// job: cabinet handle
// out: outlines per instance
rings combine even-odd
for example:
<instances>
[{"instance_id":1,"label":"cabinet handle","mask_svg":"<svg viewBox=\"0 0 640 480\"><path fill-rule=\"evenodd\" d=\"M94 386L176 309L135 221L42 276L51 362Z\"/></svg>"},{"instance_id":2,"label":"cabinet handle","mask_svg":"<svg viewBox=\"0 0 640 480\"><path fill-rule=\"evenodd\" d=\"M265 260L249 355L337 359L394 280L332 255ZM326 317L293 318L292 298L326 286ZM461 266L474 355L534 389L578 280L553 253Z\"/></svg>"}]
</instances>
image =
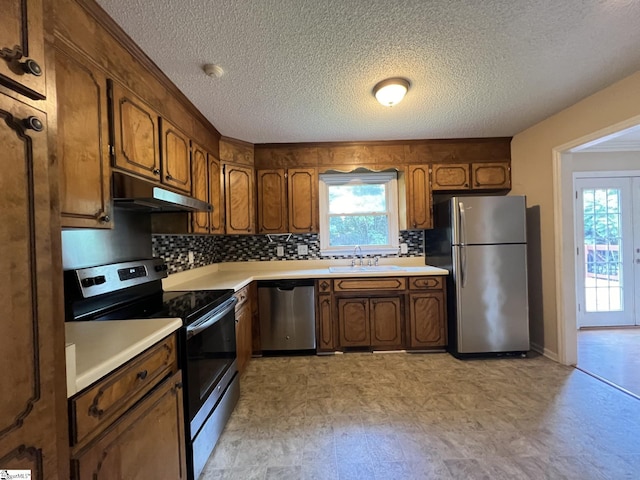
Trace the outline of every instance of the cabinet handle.
<instances>
[{"instance_id":1,"label":"cabinet handle","mask_svg":"<svg viewBox=\"0 0 640 480\"><path fill-rule=\"evenodd\" d=\"M167 174L165 178L167 179L165 180L173 180L173 177L169 174Z\"/></svg>"},{"instance_id":2,"label":"cabinet handle","mask_svg":"<svg viewBox=\"0 0 640 480\"><path fill-rule=\"evenodd\" d=\"M139 372L138 371L137 378L143 380L147 377L148 373L147 370L144 370Z\"/></svg>"},{"instance_id":3,"label":"cabinet handle","mask_svg":"<svg viewBox=\"0 0 640 480\"><path fill-rule=\"evenodd\" d=\"M103 223L108 223L112 220L111 219L109 215L102 215L104 216L100 217L100 222Z\"/></svg>"},{"instance_id":4,"label":"cabinet handle","mask_svg":"<svg viewBox=\"0 0 640 480\"><path fill-rule=\"evenodd\" d=\"M29 129L34 131L35 132L39 132L43 131L44 127L44 125L41 120L34 116L29 116L29 117L25 119L22 123L25 129L29 130Z\"/></svg>"},{"instance_id":5,"label":"cabinet handle","mask_svg":"<svg viewBox=\"0 0 640 480\"><path fill-rule=\"evenodd\" d=\"M23 71L28 74L38 77L42 76L42 70L38 63L32 59L28 59L20 65Z\"/></svg>"},{"instance_id":6,"label":"cabinet handle","mask_svg":"<svg viewBox=\"0 0 640 480\"><path fill-rule=\"evenodd\" d=\"M160 174L160 170L158 168L154 168L156 169L153 169L152 173L155 175L159 175Z\"/></svg>"}]
</instances>

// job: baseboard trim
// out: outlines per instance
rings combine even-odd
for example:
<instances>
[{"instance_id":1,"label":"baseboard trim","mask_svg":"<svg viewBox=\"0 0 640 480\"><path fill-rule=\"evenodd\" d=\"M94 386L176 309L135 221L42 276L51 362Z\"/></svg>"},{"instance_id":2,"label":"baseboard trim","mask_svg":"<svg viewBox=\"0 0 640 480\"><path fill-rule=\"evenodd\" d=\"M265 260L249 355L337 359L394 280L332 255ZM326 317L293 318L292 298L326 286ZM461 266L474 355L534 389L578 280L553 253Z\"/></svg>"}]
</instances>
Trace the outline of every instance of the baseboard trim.
<instances>
[{"instance_id":1,"label":"baseboard trim","mask_svg":"<svg viewBox=\"0 0 640 480\"><path fill-rule=\"evenodd\" d=\"M559 359L558 354L547 349L537 344L532 342L530 345L532 350L554 361L559 363Z\"/></svg>"}]
</instances>

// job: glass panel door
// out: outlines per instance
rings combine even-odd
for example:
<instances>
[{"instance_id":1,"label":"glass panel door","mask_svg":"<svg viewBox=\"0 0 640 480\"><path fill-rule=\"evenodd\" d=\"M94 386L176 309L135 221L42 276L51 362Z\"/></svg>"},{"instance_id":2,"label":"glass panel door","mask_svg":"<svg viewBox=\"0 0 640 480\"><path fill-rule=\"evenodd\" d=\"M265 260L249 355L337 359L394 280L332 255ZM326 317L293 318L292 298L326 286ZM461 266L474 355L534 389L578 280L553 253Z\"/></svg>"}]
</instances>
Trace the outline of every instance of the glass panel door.
<instances>
[{"instance_id":1,"label":"glass panel door","mask_svg":"<svg viewBox=\"0 0 640 480\"><path fill-rule=\"evenodd\" d=\"M634 309L635 300L634 247L634 236L632 200L633 192L631 178L576 178L576 241L579 260L577 266L578 310L578 326L582 327L635 325L636 321Z\"/></svg>"}]
</instances>

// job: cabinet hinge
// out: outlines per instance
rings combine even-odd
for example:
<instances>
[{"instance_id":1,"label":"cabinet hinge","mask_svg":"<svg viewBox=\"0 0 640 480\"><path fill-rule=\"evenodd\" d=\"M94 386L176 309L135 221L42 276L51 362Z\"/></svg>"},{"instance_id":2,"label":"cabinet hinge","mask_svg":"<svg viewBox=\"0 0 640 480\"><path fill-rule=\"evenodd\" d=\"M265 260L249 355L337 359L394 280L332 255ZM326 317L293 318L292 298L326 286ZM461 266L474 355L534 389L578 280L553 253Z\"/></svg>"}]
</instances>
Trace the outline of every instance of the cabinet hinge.
<instances>
[{"instance_id":1,"label":"cabinet hinge","mask_svg":"<svg viewBox=\"0 0 640 480\"><path fill-rule=\"evenodd\" d=\"M223 176L225 175L226 171L226 164L223 164L222 168L222 172Z\"/></svg>"},{"instance_id":2,"label":"cabinet hinge","mask_svg":"<svg viewBox=\"0 0 640 480\"><path fill-rule=\"evenodd\" d=\"M109 145L109 153L111 157L115 157L115 147L113 145Z\"/></svg>"}]
</instances>

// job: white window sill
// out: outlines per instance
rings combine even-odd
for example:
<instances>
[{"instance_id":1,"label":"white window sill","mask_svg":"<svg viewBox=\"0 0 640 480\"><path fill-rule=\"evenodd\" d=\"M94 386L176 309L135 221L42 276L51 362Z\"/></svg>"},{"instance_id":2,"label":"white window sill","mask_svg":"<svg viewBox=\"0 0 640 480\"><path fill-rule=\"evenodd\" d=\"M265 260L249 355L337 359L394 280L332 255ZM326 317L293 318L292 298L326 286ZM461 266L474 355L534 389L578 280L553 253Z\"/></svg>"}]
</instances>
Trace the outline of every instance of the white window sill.
<instances>
[{"instance_id":1,"label":"white window sill","mask_svg":"<svg viewBox=\"0 0 640 480\"><path fill-rule=\"evenodd\" d=\"M359 248L356 256L395 255L399 254L399 246L380 246L378 247L363 247L361 252ZM354 247L347 247L345 248L335 248L320 250L320 256L354 256Z\"/></svg>"}]
</instances>

